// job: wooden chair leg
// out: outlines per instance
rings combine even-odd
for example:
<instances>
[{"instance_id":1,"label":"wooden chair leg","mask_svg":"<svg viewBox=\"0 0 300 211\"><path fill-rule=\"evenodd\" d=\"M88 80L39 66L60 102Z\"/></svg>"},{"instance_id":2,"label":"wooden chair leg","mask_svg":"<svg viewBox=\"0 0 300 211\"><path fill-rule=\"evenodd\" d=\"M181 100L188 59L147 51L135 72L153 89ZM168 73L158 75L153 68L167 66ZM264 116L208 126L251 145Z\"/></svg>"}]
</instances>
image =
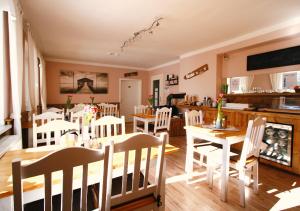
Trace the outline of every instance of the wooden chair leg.
<instances>
[{"instance_id":1,"label":"wooden chair leg","mask_svg":"<svg viewBox=\"0 0 300 211\"><path fill-rule=\"evenodd\" d=\"M245 176L245 184L248 188L249 187L251 183L251 179L253 171L252 167L249 168L251 169L247 169Z\"/></svg>"},{"instance_id":2,"label":"wooden chair leg","mask_svg":"<svg viewBox=\"0 0 300 211\"><path fill-rule=\"evenodd\" d=\"M245 207L245 170L240 170L239 173L239 184L240 188L239 186L240 190L240 205L243 207Z\"/></svg>"},{"instance_id":3,"label":"wooden chair leg","mask_svg":"<svg viewBox=\"0 0 300 211\"><path fill-rule=\"evenodd\" d=\"M259 166L258 161L253 167L253 180L254 180L253 184L254 192L257 193L258 191L259 186L258 185L258 173L259 175L258 168L258 164Z\"/></svg>"}]
</instances>

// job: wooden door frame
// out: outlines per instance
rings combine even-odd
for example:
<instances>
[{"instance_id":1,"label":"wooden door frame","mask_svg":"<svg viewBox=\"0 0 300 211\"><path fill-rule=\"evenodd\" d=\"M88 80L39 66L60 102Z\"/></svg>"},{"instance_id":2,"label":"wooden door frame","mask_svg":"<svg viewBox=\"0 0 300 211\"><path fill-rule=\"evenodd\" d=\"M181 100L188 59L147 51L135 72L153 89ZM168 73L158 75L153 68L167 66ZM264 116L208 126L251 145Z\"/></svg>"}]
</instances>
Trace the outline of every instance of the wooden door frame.
<instances>
[{"instance_id":1,"label":"wooden door frame","mask_svg":"<svg viewBox=\"0 0 300 211\"><path fill-rule=\"evenodd\" d=\"M140 93L138 97L138 103L141 104L142 104L142 80L140 79L134 79L124 78L120 78L119 81L119 96L120 110L121 112L121 102L122 92L121 88L122 84L122 81L138 81L138 85L139 87Z\"/></svg>"}]
</instances>

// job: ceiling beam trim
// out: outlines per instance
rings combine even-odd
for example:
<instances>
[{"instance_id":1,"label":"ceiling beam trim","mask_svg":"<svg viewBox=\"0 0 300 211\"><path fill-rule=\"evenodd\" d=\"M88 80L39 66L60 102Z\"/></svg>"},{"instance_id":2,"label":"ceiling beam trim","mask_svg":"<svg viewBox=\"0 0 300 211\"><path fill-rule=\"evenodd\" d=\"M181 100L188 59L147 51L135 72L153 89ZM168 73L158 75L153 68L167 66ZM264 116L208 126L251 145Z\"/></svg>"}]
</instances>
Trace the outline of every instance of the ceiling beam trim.
<instances>
[{"instance_id":1,"label":"ceiling beam trim","mask_svg":"<svg viewBox=\"0 0 300 211\"><path fill-rule=\"evenodd\" d=\"M116 65L93 62L90 62L74 60L62 59L56 58L52 58L46 57L45 60L51 62L68 63L72 64L89 65L93 66L110 67L115 68L136 70L143 71L147 71L147 68L135 67L130 66Z\"/></svg>"}]
</instances>

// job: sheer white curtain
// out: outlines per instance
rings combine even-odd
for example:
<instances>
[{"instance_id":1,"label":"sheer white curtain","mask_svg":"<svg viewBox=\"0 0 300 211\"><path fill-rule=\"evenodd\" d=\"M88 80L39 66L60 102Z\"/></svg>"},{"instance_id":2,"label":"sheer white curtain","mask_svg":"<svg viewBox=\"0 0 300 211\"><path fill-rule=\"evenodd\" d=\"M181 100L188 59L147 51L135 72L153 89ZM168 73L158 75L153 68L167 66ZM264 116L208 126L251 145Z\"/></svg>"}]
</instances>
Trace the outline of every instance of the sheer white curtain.
<instances>
[{"instance_id":1,"label":"sheer white curtain","mask_svg":"<svg viewBox=\"0 0 300 211\"><path fill-rule=\"evenodd\" d=\"M28 35L26 32L26 36L24 40L24 71L23 75L24 81L23 88L24 86L23 92L24 96L23 98L24 106L23 106L25 111L32 111L32 108L30 94L30 88L29 71L29 46L28 39Z\"/></svg>"},{"instance_id":2,"label":"sheer white curtain","mask_svg":"<svg viewBox=\"0 0 300 211\"><path fill-rule=\"evenodd\" d=\"M14 120L14 129L15 133L21 137L22 132L21 129L21 119L22 99L23 65L23 19L18 10L13 14L9 14L9 37L10 59L10 66L11 86L12 90L11 94L12 100L13 113L11 116Z\"/></svg>"},{"instance_id":3,"label":"sheer white curtain","mask_svg":"<svg viewBox=\"0 0 300 211\"><path fill-rule=\"evenodd\" d=\"M37 59L36 46L31 33L29 26L28 27L27 31L28 49L28 91L26 94L29 99L30 99L30 103L31 109L26 111L32 111L36 110L38 103L38 87L37 80L38 82L37 72Z\"/></svg>"},{"instance_id":4,"label":"sheer white curtain","mask_svg":"<svg viewBox=\"0 0 300 211\"><path fill-rule=\"evenodd\" d=\"M4 82L5 80L5 74L4 76L5 71L4 71L5 69L4 64L5 66L4 57L4 19L4 15L2 6L1 4L0 13L1 11L0 18L0 125L3 125L4 123L5 113L4 108L5 104L4 106L5 100L4 102L5 86Z\"/></svg>"},{"instance_id":5,"label":"sheer white curtain","mask_svg":"<svg viewBox=\"0 0 300 211\"><path fill-rule=\"evenodd\" d=\"M45 62L43 57L40 53L39 57L41 62L40 67L40 76L41 80L40 78L41 84L41 94L42 106L43 110L46 109L47 109L47 92L46 79L46 75Z\"/></svg>"},{"instance_id":6,"label":"sheer white curtain","mask_svg":"<svg viewBox=\"0 0 300 211\"><path fill-rule=\"evenodd\" d=\"M46 80L45 63L42 55L37 47L31 32L29 23L27 24L25 45L24 46L25 48L24 63L25 68L24 69L25 78L27 78L27 82L25 82L24 87L25 91L25 95L26 111L32 112L36 111L39 101L39 97L38 72L40 67L40 82L41 96L43 110L47 107L46 98ZM40 65L38 67L38 57L40 60Z\"/></svg>"},{"instance_id":7,"label":"sheer white curtain","mask_svg":"<svg viewBox=\"0 0 300 211\"><path fill-rule=\"evenodd\" d=\"M243 93L246 92L250 91L252 83L253 83L254 76L247 76L245 77L241 77L240 80L240 86L241 90Z\"/></svg>"},{"instance_id":8,"label":"sheer white curtain","mask_svg":"<svg viewBox=\"0 0 300 211\"><path fill-rule=\"evenodd\" d=\"M272 87L273 90L278 91L282 90L283 86L282 81L283 81L283 77L282 73L276 73L268 75L270 76L270 79Z\"/></svg>"}]
</instances>

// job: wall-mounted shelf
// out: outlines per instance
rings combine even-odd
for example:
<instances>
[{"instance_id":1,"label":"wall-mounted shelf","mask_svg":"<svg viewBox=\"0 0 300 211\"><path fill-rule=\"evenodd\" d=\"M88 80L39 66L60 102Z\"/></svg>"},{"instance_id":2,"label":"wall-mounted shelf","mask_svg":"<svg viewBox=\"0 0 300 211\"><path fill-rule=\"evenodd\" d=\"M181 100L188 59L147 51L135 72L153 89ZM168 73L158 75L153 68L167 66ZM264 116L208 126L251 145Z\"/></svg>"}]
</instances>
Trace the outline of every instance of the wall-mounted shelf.
<instances>
[{"instance_id":1,"label":"wall-mounted shelf","mask_svg":"<svg viewBox=\"0 0 300 211\"><path fill-rule=\"evenodd\" d=\"M165 83L166 86L172 86L180 84L179 83L179 81L178 76L174 75L167 75L166 85Z\"/></svg>"}]
</instances>

